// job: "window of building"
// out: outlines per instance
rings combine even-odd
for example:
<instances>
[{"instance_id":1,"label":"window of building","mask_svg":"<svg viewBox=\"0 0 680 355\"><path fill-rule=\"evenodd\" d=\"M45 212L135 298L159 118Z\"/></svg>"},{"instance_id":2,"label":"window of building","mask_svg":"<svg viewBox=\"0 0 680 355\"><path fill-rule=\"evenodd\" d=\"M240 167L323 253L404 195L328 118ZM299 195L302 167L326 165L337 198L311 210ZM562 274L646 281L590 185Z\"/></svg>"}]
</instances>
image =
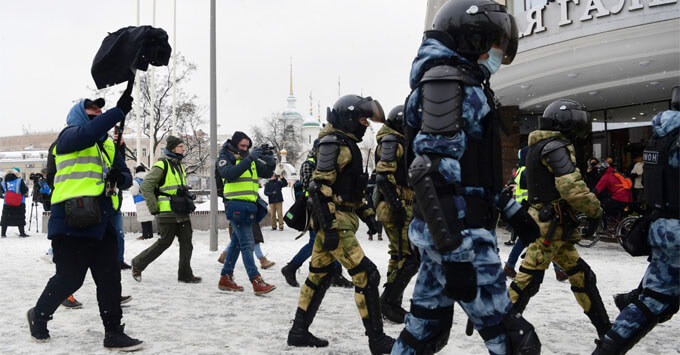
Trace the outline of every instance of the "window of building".
<instances>
[{"instance_id":1,"label":"window of building","mask_svg":"<svg viewBox=\"0 0 680 355\"><path fill-rule=\"evenodd\" d=\"M147 157L147 150L146 148L142 148L142 157Z\"/></svg>"}]
</instances>

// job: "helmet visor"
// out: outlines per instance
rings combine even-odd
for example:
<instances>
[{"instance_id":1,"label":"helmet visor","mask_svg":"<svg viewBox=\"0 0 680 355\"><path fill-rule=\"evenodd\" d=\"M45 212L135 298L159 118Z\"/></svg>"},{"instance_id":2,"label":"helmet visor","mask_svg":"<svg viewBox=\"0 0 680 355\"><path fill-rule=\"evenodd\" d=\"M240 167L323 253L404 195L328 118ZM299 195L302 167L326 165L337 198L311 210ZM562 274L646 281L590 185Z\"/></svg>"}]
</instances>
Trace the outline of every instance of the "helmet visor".
<instances>
[{"instance_id":1,"label":"helmet visor","mask_svg":"<svg viewBox=\"0 0 680 355\"><path fill-rule=\"evenodd\" d=\"M365 102L361 103L358 107L362 116L367 118L372 121L378 123L382 123L385 121L385 117L383 109L379 102L377 100L373 100L371 97L367 97Z\"/></svg>"},{"instance_id":2,"label":"helmet visor","mask_svg":"<svg viewBox=\"0 0 680 355\"><path fill-rule=\"evenodd\" d=\"M591 129L591 125L590 116L588 112L583 110L576 110L572 109L571 111L573 123L571 128L575 137L583 138L587 137L587 136Z\"/></svg>"},{"instance_id":3,"label":"helmet visor","mask_svg":"<svg viewBox=\"0 0 680 355\"><path fill-rule=\"evenodd\" d=\"M490 4L481 7L478 11L476 21L476 26L483 28L492 24L494 28L495 38L489 38L494 43L486 44L482 43L482 48L486 47L490 49L492 44L496 44L504 53L502 64L510 64L514 59L517 52L518 44L518 29L513 16L507 12L505 6L498 4ZM482 19L483 15L487 19Z\"/></svg>"}]
</instances>

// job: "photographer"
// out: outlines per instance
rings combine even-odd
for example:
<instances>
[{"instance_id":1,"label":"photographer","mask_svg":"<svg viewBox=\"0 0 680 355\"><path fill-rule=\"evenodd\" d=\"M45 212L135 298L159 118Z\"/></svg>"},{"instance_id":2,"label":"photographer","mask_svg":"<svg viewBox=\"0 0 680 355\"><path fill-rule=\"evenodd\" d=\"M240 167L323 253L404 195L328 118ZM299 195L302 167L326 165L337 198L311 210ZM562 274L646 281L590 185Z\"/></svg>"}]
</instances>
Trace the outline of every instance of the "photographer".
<instances>
[{"instance_id":1,"label":"photographer","mask_svg":"<svg viewBox=\"0 0 680 355\"><path fill-rule=\"evenodd\" d=\"M192 241L192 228L189 214L195 209L186 184L186 174L181 163L186 149L184 142L179 138L172 136L168 136L164 154L154 165L141 184L141 193L152 215L157 215L160 239L132 260L132 275L136 281L141 282L142 271L171 245L176 235L179 242L179 262L178 281L188 283L199 283L202 279L194 275L190 263L193 248Z\"/></svg>"},{"instance_id":2,"label":"photographer","mask_svg":"<svg viewBox=\"0 0 680 355\"><path fill-rule=\"evenodd\" d=\"M8 226L17 226L19 229L19 237L28 237L24 230L25 224L25 216L26 212L25 197L28 192L28 188L23 180L20 176L20 172L19 168L13 167L6 172L2 184L2 188L4 192L4 203L0 220L0 224L2 229L1 237L6 237L6 233Z\"/></svg>"},{"instance_id":3,"label":"photographer","mask_svg":"<svg viewBox=\"0 0 680 355\"><path fill-rule=\"evenodd\" d=\"M258 147L249 152L252 142L244 132L236 131L230 140L224 143L216 163L219 174L225 181L224 189L225 207L225 213L233 229L233 237L225 251L226 257L218 285L218 289L226 291L243 291L243 287L237 285L233 279L234 267L240 252L243 257L243 262L255 293L264 294L272 291L276 287L266 283L259 273L253 258L253 249L254 239L252 229L252 225L259 222L266 214L266 203L258 197L258 176L271 176L275 167L275 161L273 153L269 147L265 146Z\"/></svg>"},{"instance_id":4,"label":"photographer","mask_svg":"<svg viewBox=\"0 0 680 355\"><path fill-rule=\"evenodd\" d=\"M33 180L34 185L34 189L38 190L33 194L35 201L40 201L43 205L44 211L50 211L51 205L50 201L52 189L49 185L46 178L47 172L47 168L42 168L41 173L31 174L31 180Z\"/></svg>"}]
</instances>

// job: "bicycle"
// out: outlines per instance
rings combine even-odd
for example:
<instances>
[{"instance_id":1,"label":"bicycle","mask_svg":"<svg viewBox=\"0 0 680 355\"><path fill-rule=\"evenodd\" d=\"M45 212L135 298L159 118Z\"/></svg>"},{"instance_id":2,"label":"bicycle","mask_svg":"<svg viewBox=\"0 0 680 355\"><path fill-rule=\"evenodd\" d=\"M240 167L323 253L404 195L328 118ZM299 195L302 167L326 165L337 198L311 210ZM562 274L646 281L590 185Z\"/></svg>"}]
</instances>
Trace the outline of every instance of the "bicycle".
<instances>
[{"instance_id":1,"label":"bicycle","mask_svg":"<svg viewBox=\"0 0 680 355\"><path fill-rule=\"evenodd\" d=\"M632 227L636 220L642 216L638 212L639 208L631 205L626 207L621 216L604 216L599 222L598 228L592 237L587 238L583 237L577 244L583 247L589 248L596 244L602 237L613 239L617 242L622 245L625 236ZM588 217L584 214L579 214L577 217L578 224L577 231L583 236L584 232L588 225Z\"/></svg>"}]
</instances>

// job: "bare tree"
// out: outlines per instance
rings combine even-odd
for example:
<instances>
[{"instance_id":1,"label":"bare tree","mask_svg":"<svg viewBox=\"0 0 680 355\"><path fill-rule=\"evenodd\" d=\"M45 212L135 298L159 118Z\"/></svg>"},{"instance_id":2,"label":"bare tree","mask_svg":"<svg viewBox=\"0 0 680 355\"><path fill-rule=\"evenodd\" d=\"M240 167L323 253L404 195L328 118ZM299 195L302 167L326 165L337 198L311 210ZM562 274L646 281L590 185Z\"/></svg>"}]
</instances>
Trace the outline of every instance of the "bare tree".
<instances>
[{"instance_id":1,"label":"bare tree","mask_svg":"<svg viewBox=\"0 0 680 355\"><path fill-rule=\"evenodd\" d=\"M281 117L276 114L272 114L265 119L263 125L252 127L254 143L256 145L267 143L275 149L277 161L281 161L281 150L285 148L287 152L287 161L295 166L302 152L302 147L300 143L301 139L301 129L302 121Z\"/></svg>"}]
</instances>

